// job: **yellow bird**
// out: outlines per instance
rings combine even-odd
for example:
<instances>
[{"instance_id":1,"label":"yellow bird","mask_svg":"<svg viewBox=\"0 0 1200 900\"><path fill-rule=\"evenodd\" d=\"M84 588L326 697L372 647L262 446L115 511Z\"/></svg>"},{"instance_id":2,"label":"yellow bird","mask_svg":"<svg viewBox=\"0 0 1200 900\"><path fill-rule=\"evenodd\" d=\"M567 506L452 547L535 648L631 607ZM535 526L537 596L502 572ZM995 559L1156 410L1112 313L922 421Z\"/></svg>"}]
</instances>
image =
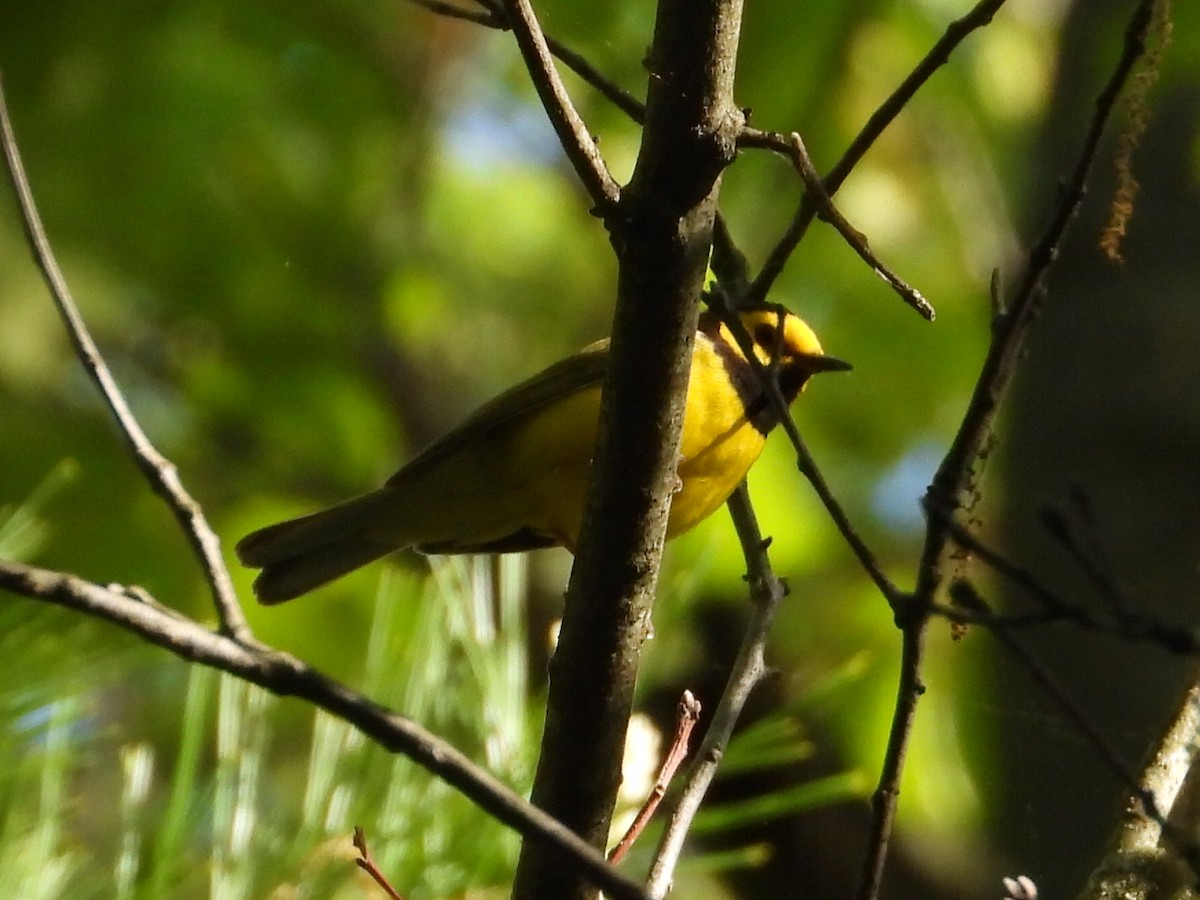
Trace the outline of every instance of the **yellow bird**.
<instances>
[{"instance_id":1,"label":"yellow bird","mask_svg":"<svg viewBox=\"0 0 1200 900\"><path fill-rule=\"evenodd\" d=\"M425 553L504 553L560 545L573 549L579 532L597 430L601 384L608 358L607 339L551 366L493 399L395 473L382 488L318 512L263 528L242 539L235 550L244 565L261 569L253 588L261 603L274 604L296 597L398 549L413 546ZM779 421L761 389L760 380L728 329L711 311L700 316L691 366L677 472L679 483L669 514L667 537L679 536L723 505L760 455L768 432ZM762 364L777 366L780 389L790 405L814 373L848 370L850 365L824 354L815 334L799 317L785 312L781 331L777 310L753 310L740 315Z\"/></svg>"}]
</instances>

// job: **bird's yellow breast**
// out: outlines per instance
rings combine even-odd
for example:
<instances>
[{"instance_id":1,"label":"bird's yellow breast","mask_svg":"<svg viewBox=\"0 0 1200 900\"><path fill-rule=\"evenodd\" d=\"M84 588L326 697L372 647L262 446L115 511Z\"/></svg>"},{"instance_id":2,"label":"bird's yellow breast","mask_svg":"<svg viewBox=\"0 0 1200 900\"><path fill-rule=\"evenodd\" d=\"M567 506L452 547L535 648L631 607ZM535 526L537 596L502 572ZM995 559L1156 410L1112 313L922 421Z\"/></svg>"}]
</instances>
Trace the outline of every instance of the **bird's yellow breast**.
<instances>
[{"instance_id":1,"label":"bird's yellow breast","mask_svg":"<svg viewBox=\"0 0 1200 900\"><path fill-rule=\"evenodd\" d=\"M673 499L668 524L668 538L683 533L714 512L721 506L745 476L763 450L766 438L749 421L743 401L731 381L726 358L717 352L711 338L702 333L697 335L690 376L677 473L681 485Z\"/></svg>"},{"instance_id":2,"label":"bird's yellow breast","mask_svg":"<svg viewBox=\"0 0 1200 900\"><path fill-rule=\"evenodd\" d=\"M744 406L710 337L700 333L696 338L681 437L680 457L677 472L680 486L672 499L667 535L672 538L694 526L721 506L761 453L766 438L750 424ZM573 547L577 541L591 469L600 405L599 386L579 391L531 417L512 433L505 457L517 462L523 477L507 479L515 489L505 504L521 507L519 519Z\"/></svg>"}]
</instances>

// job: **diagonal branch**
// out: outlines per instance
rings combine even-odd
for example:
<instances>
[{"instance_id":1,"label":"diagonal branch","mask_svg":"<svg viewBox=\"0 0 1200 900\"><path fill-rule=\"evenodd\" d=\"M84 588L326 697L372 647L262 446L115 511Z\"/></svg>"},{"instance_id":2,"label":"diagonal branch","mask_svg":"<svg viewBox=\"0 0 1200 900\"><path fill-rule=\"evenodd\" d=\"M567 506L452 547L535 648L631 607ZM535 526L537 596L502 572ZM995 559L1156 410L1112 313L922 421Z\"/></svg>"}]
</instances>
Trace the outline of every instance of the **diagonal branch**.
<instances>
[{"instance_id":1,"label":"diagonal branch","mask_svg":"<svg viewBox=\"0 0 1200 900\"><path fill-rule=\"evenodd\" d=\"M599 209L606 210L616 204L620 194L620 188L609 172L594 140L572 103L558 74L546 41L528 0L504 0L509 22L535 87L562 146L589 195Z\"/></svg>"},{"instance_id":2,"label":"diagonal branch","mask_svg":"<svg viewBox=\"0 0 1200 900\"><path fill-rule=\"evenodd\" d=\"M1176 874L1180 897L1192 893L1200 870L1200 851L1194 839L1196 832L1195 786L1196 768L1200 760L1200 684L1194 680L1181 699L1171 720L1131 789L1122 817L1105 856L1080 895L1080 900L1095 900L1123 896L1156 896L1168 891L1156 876L1159 872ZM1185 861L1190 872L1177 867L1177 859ZM1165 855L1164 848L1173 852Z\"/></svg>"},{"instance_id":3,"label":"diagonal branch","mask_svg":"<svg viewBox=\"0 0 1200 900\"><path fill-rule=\"evenodd\" d=\"M0 560L0 589L103 619L186 660L227 672L282 696L296 697L345 721L388 750L402 754L449 783L491 815L527 837L551 848L611 896L639 900L649 900L643 888L610 867L604 857L564 826L522 798L450 744L412 721L354 692L291 655L260 644L247 645L231 637L216 633L157 601L140 589L98 585L73 575Z\"/></svg>"},{"instance_id":4,"label":"diagonal branch","mask_svg":"<svg viewBox=\"0 0 1200 900\"><path fill-rule=\"evenodd\" d=\"M747 488L744 481L728 502L747 563L751 597L754 608L724 690L686 779L682 793L675 803L654 859L647 882L649 892L657 899L666 896L688 832L712 781L749 696L767 672L764 651L773 621L787 592L786 584L772 572L767 552L768 542L763 539L750 503Z\"/></svg>"},{"instance_id":5,"label":"diagonal branch","mask_svg":"<svg viewBox=\"0 0 1200 900\"><path fill-rule=\"evenodd\" d=\"M1147 30L1151 21L1154 0L1142 0L1130 19L1122 52L1109 79L1097 98L1095 111L1072 174L1041 238L1032 246L1026 267L1008 311L994 322L991 344L962 423L928 490L925 503L942 511L938 516L930 516L913 596L895 613L903 632L904 651L892 728L874 800L872 834L864 860L858 895L863 900L878 896L916 706L923 691L920 674L931 606L943 582L943 571L951 542L944 518L974 498L978 490L979 463L999 407L1018 366L1026 337L1044 296L1043 282L1067 229L1075 217L1103 134L1126 80L1145 51Z\"/></svg>"},{"instance_id":6,"label":"diagonal branch","mask_svg":"<svg viewBox=\"0 0 1200 900\"><path fill-rule=\"evenodd\" d=\"M875 273L891 287L896 294L928 321L933 321L935 317L934 309L922 294L886 267L870 247L866 237L849 223L835 205L825 189L800 135L794 131L789 138L793 162L805 185L806 191L814 197L821 217L832 225L864 262L871 266Z\"/></svg>"},{"instance_id":7,"label":"diagonal branch","mask_svg":"<svg viewBox=\"0 0 1200 900\"><path fill-rule=\"evenodd\" d=\"M549 51L584 81L636 123L644 125L646 112L645 104L601 72L585 57L552 36L543 34ZM722 285L738 296L744 294L749 283L745 259L734 243L722 215L718 210L713 235L712 267ZM487 27L504 30L509 28L508 20L499 0L476 0L486 11L476 12L437 0L410 0L416 4L445 17L462 19Z\"/></svg>"},{"instance_id":8,"label":"diagonal branch","mask_svg":"<svg viewBox=\"0 0 1200 900\"><path fill-rule=\"evenodd\" d=\"M443 0L409 0L417 5L443 17L462 20L492 28L502 29L507 27L503 14L499 9L490 7L483 11L472 10Z\"/></svg>"},{"instance_id":9,"label":"diagonal branch","mask_svg":"<svg viewBox=\"0 0 1200 900\"><path fill-rule=\"evenodd\" d=\"M1163 771L1156 771L1154 760L1140 778L1136 777L1115 748L1093 723L1076 699L1018 636L998 618L992 617L986 626L1021 663L1043 692L1059 709L1118 781L1130 789L1137 808L1138 825L1133 834L1126 835L1130 848L1152 846L1164 840L1178 850L1199 875L1196 847L1167 820L1189 764L1164 779ZM1181 752L1181 739L1187 742L1195 731L1198 718L1192 696L1197 687L1193 682L1175 719L1167 729L1156 753L1170 755ZM991 616L991 607L968 581L959 581L951 588L955 601L964 608ZM1195 756L1196 747L1186 748L1188 761Z\"/></svg>"},{"instance_id":10,"label":"diagonal branch","mask_svg":"<svg viewBox=\"0 0 1200 900\"><path fill-rule=\"evenodd\" d=\"M988 24L1006 0L981 0L969 12L948 26L942 36L904 80L870 117L850 146L823 180L824 192L829 196L836 194L846 178L886 128L900 113L916 93L949 58L952 52L974 31ZM787 231L772 251L749 291L748 300L753 303L763 302L819 210L817 198L806 192ZM740 146L755 146L768 147L790 157L791 151L786 139L746 128L739 142Z\"/></svg>"},{"instance_id":11,"label":"diagonal branch","mask_svg":"<svg viewBox=\"0 0 1200 900\"><path fill-rule=\"evenodd\" d=\"M685 690L678 705L675 732L650 793L642 805L625 834L609 854L610 861L614 864L620 863L643 832L661 803L674 776L688 755L690 736L699 720L702 705L689 690Z\"/></svg>"},{"instance_id":12,"label":"diagonal branch","mask_svg":"<svg viewBox=\"0 0 1200 900\"><path fill-rule=\"evenodd\" d=\"M645 105L598 70L589 60L550 35L543 34L549 51L588 84L638 124L643 124L645 116ZM447 5L437 0L412 0L419 5L448 16L469 19L479 24L498 29L510 29L509 21L500 0L476 0L488 12L480 14L465 13L459 8L443 9Z\"/></svg>"},{"instance_id":13,"label":"diagonal branch","mask_svg":"<svg viewBox=\"0 0 1200 900\"><path fill-rule=\"evenodd\" d=\"M821 472L800 433L773 371L761 363L754 352L752 340L740 319L714 302L716 308L754 370L771 409L779 418L782 427L797 455L796 466L813 488L841 534L877 588L890 604L897 605L903 594L887 574L873 552L855 528Z\"/></svg>"},{"instance_id":14,"label":"diagonal branch","mask_svg":"<svg viewBox=\"0 0 1200 900\"><path fill-rule=\"evenodd\" d=\"M28 182L10 120L2 82L0 78L0 140L3 144L7 172L20 206L27 239L80 361L102 395L135 462L156 493L163 498L177 519L200 562L214 601L222 632L242 643L251 643L254 639L237 599L228 570L221 555L219 539L208 523L201 507L185 488L175 465L158 451L142 430L83 321L49 243Z\"/></svg>"},{"instance_id":15,"label":"diagonal branch","mask_svg":"<svg viewBox=\"0 0 1200 900\"><path fill-rule=\"evenodd\" d=\"M1100 142L1124 85L1146 49L1146 38L1155 0L1141 0L1127 27L1122 52L1109 79L1096 100L1095 111L1070 178L1059 190L1060 200L1042 234L1030 250L1027 263L1006 313L996 318L988 353L961 426L929 489L927 503L942 510L956 510L958 497L975 493L981 473L977 465L989 436L997 413L1019 364L1028 332L1044 300L1044 279L1059 253L1061 242L1078 212L1095 160ZM922 591L926 599L932 599L931 589L940 579L939 570L945 556L949 533L941 516L930 520L929 536L922 562L922 572L933 582Z\"/></svg>"}]
</instances>

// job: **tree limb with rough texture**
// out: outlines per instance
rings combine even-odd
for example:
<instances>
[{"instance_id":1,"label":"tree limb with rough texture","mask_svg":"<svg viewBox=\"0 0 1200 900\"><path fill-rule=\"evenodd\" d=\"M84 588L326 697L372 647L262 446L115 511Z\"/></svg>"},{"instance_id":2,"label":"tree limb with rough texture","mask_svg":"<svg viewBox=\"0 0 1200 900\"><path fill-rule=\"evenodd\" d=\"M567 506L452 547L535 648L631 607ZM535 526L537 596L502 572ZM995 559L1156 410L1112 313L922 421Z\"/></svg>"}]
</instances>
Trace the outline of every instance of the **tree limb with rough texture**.
<instances>
[{"instance_id":1,"label":"tree limb with rough texture","mask_svg":"<svg viewBox=\"0 0 1200 900\"><path fill-rule=\"evenodd\" d=\"M641 648L647 635L675 473L690 357L712 238L720 176L733 157L744 116L733 101L733 81L741 21L739 0L662 0L648 62L651 74L641 151L631 180L606 221L619 263L617 304L612 334L612 364L607 368L594 472L555 656L551 663L547 717L532 800L599 848L604 846L621 777L620 766ZM535 844L526 843L519 860L514 898L594 898L595 890Z\"/></svg>"}]
</instances>

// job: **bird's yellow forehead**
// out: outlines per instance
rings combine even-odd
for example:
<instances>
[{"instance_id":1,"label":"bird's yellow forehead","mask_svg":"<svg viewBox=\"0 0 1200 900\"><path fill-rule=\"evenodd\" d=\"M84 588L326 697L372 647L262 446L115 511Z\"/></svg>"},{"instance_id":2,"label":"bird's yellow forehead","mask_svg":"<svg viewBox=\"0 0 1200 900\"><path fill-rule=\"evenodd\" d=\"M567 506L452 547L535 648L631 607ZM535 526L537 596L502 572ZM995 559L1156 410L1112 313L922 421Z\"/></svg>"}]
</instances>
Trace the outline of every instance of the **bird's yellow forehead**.
<instances>
[{"instance_id":1,"label":"bird's yellow forehead","mask_svg":"<svg viewBox=\"0 0 1200 900\"><path fill-rule=\"evenodd\" d=\"M808 356L823 356L824 352L814 332L803 320L793 314L785 314L781 341L778 336L778 314L773 310L757 310L741 314L741 319L756 346L757 354L765 364L777 352L783 359Z\"/></svg>"}]
</instances>

